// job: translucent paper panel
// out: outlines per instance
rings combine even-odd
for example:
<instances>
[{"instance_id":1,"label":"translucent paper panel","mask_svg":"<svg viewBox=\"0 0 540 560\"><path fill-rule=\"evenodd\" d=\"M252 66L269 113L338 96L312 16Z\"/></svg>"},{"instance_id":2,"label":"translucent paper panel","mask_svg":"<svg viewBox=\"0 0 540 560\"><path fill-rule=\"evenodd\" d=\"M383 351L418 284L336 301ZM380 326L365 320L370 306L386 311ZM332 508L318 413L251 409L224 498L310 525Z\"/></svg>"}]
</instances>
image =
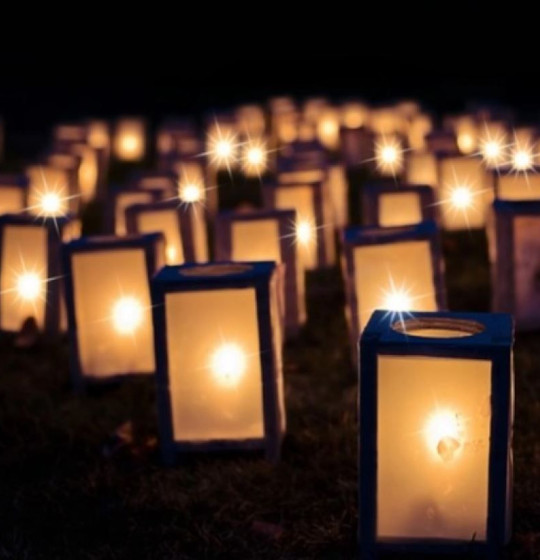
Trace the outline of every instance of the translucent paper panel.
<instances>
[{"instance_id":1,"label":"translucent paper panel","mask_svg":"<svg viewBox=\"0 0 540 560\"><path fill-rule=\"evenodd\" d=\"M486 173L480 160L463 156L441 159L438 196L439 196L443 224L446 229L458 229L479 228L485 224L487 208L493 197L491 189L487 189L488 182Z\"/></svg>"},{"instance_id":2,"label":"translucent paper panel","mask_svg":"<svg viewBox=\"0 0 540 560\"><path fill-rule=\"evenodd\" d=\"M279 184L311 183L316 182L323 181L325 178L325 174L324 170L320 169L310 169L306 170L302 170L280 173L278 179Z\"/></svg>"},{"instance_id":3,"label":"translucent paper panel","mask_svg":"<svg viewBox=\"0 0 540 560\"><path fill-rule=\"evenodd\" d=\"M428 185L434 187L438 186L438 179L437 162L435 156L431 153L427 152L425 153L412 153L406 154L406 164L405 168L406 178L406 182L411 184Z\"/></svg>"},{"instance_id":4,"label":"translucent paper panel","mask_svg":"<svg viewBox=\"0 0 540 560\"><path fill-rule=\"evenodd\" d=\"M115 210L115 234L119 236L123 236L127 234L126 226L125 211L130 205L150 203L154 200L151 192L146 192L142 191L140 192L136 192L118 193L116 197Z\"/></svg>"},{"instance_id":5,"label":"translucent paper panel","mask_svg":"<svg viewBox=\"0 0 540 560\"><path fill-rule=\"evenodd\" d=\"M379 218L378 216L379 225L385 227L417 224L422 221L422 213L421 202L419 194L412 192L401 193L384 193L379 196Z\"/></svg>"},{"instance_id":6,"label":"translucent paper panel","mask_svg":"<svg viewBox=\"0 0 540 560\"><path fill-rule=\"evenodd\" d=\"M509 174L500 174L498 178L498 189L497 198L504 200L540 200L540 175L533 172L524 175L523 173Z\"/></svg>"},{"instance_id":7,"label":"translucent paper panel","mask_svg":"<svg viewBox=\"0 0 540 560\"><path fill-rule=\"evenodd\" d=\"M491 382L491 365L490 361L412 356L389 356L379 355L378 360L377 437L377 535L380 540L387 538L485 540L488 498L488 473Z\"/></svg>"},{"instance_id":8,"label":"translucent paper panel","mask_svg":"<svg viewBox=\"0 0 540 560\"><path fill-rule=\"evenodd\" d=\"M163 233L166 241L166 261L168 265L183 264L185 260L179 222L178 213L176 209L165 209L161 210L147 210L137 213L136 219L137 225L137 231L140 233L152 233L156 232Z\"/></svg>"},{"instance_id":9,"label":"translucent paper panel","mask_svg":"<svg viewBox=\"0 0 540 560\"><path fill-rule=\"evenodd\" d=\"M250 288L172 293L167 294L165 299L169 377L174 439L178 441L205 441L217 439L232 440L263 437L264 431L259 336L255 290Z\"/></svg>"},{"instance_id":10,"label":"translucent paper panel","mask_svg":"<svg viewBox=\"0 0 540 560\"><path fill-rule=\"evenodd\" d=\"M157 176L155 177L145 177L140 180L139 183L140 188L151 190L167 190L170 192L176 186L172 180L167 177Z\"/></svg>"},{"instance_id":11,"label":"translucent paper panel","mask_svg":"<svg viewBox=\"0 0 540 560\"><path fill-rule=\"evenodd\" d=\"M354 248L354 265L355 283L360 331L364 328L375 309L396 309L402 311L433 311L437 309L430 245L428 241L408 241L377 245L362 246Z\"/></svg>"},{"instance_id":12,"label":"translucent paper panel","mask_svg":"<svg viewBox=\"0 0 540 560\"><path fill-rule=\"evenodd\" d=\"M299 246L299 254L301 262L304 268L313 269L317 267L317 237L315 228L317 227L314 203L314 196L313 189L307 185L297 186L277 187L275 193L275 206L279 209L292 209L296 210L297 230L303 223L305 226L305 231L311 231L311 234L303 240L297 239Z\"/></svg>"},{"instance_id":13,"label":"translucent paper panel","mask_svg":"<svg viewBox=\"0 0 540 560\"><path fill-rule=\"evenodd\" d=\"M266 219L265 220L237 221L232 223L231 239L232 259L240 261L274 261L277 263L281 263L281 254L279 230L278 220Z\"/></svg>"},{"instance_id":14,"label":"translucent paper panel","mask_svg":"<svg viewBox=\"0 0 540 560\"><path fill-rule=\"evenodd\" d=\"M5 185L0 185L0 214L13 213L18 213L24 209L24 190L20 187Z\"/></svg>"},{"instance_id":15,"label":"translucent paper panel","mask_svg":"<svg viewBox=\"0 0 540 560\"><path fill-rule=\"evenodd\" d=\"M47 262L47 229L40 226L25 226L9 225L4 228L2 252L2 261L0 265L0 321L1 329L11 331L18 331L27 318L34 317L40 330L44 325L46 304L47 276L48 267Z\"/></svg>"},{"instance_id":16,"label":"translucent paper panel","mask_svg":"<svg viewBox=\"0 0 540 560\"><path fill-rule=\"evenodd\" d=\"M540 217L522 216L514 218L514 283L515 305L514 312L517 322L524 327L528 324L537 325L540 315ZM499 255L498 258L508 258L507 255Z\"/></svg>"},{"instance_id":17,"label":"translucent paper panel","mask_svg":"<svg viewBox=\"0 0 540 560\"><path fill-rule=\"evenodd\" d=\"M28 193L28 204L30 213L41 216L48 215L53 215L57 216L65 214L69 211L69 198L70 194L68 173L63 169L47 166L32 166L27 169L27 175L29 180Z\"/></svg>"},{"instance_id":18,"label":"translucent paper panel","mask_svg":"<svg viewBox=\"0 0 540 560\"><path fill-rule=\"evenodd\" d=\"M342 227L348 224L348 193L347 180L344 169L342 165L333 165L328 168L328 179L327 177L328 188L331 200L333 213L333 222L336 227Z\"/></svg>"},{"instance_id":19,"label":"translucent paper panel","mask_svg":"<svg viewBox=\"0 0 540 560\"><path fill-rule=\"evenodd\" d=\"M145 256L143 249L117 249L74 254L72 258L73 283L80 367L84 375L100 378L128 373L152 373L155 369L151 305Z\"/></svg>"},{"instance_id":20,"label":"translucent paper panel","mask_svg":"<svg viewBox=\"0 0 540 560\"><path fill-rule=\"evenodd\" d=\"M82 202L87 202L91 200L95 197L99 172L97 152L91 147L85 144L79 144L74 147L74 150L81 158L78 174L78 180Z\"/></svg>"},{"instance_id":21,"label":"translucent paper panel","mask_svg":"<svg viewBox=\"0 0 540 560\"><path fill-rule=\"evenodd\" d=\"M125 119L118 122L115 131L113 147L115 156L118 160L133 161L139 160L144 157L146 148L145 131L145 127L143 121L129 119Z\"/></svg>"}]
</instances>

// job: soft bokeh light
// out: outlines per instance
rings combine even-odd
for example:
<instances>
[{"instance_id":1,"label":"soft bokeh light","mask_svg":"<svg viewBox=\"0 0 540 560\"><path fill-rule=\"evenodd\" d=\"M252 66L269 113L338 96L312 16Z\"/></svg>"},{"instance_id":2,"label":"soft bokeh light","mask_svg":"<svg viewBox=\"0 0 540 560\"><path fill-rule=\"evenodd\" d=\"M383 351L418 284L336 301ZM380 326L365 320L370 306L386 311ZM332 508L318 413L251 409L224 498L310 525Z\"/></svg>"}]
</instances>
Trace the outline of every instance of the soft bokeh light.
<instances>
[{"instance_id":1,"label":"soft bokeh light","mask_svg":"<svg viewBox=\"0 0 540 560\"><path fill-rule=\"evenodd\" d=\"M398 173L402 171L404 162L403 149L400 141L395 137L383 138L375 143L375 159L378 170L385 175L390 175L394 176Z\"/></svg>"},{"instance_id":2,"label":"soft bokeh light","mask_svg":"<svg viewBox=\"0 0 540 560\"><path fill-rule=\"evenodd\" d=\"M472 205L473 199L473 195L470 187L464 185L460 185L455 187L451 190L450 199L451 203L454 208L463 210L468 208Z\"/></svg>"},{"instance_id":3,"label":"soft bokeh light","mask_svg":"<svg viewBox=\"0 0 540 560\"><path fill-rule=\"evenodd\" d=\"M265 171L267 164L267 153L264 142L257 140L253 140L246 143L243 150L242 165L245 174L249 176L260 176Z\"/></svg>"},{"instance_id":4,"label":"soft bokeh light","mask_svg":"<svg viewBox=\"0 0 540 560\"><path fill-rule=\"evenodd\" d=\"M530 146L517 146L512 152L512 157L511 164L513 169L517 171L526 171L532 169L534 166L534 157L532 149Z\"/></svg>"},{"instance_id":5,"label":"soft bokeh light","mask_svg":"<svg viewBox=\"0 0 540 560\"><path fill-rule=\"evenodd\" d=\"M455 458L462 448L462 428L460 424L458 414L449 410L439 410L429 417L425 427L425 435L427 444L431 452L444 462L450 462Z\"/></svg>"},{"instance_id":6,"label":"soft bokeh light","mask_svg":"<svg viewBox=\"0 0 540 560\"><path fill-rule=\"evenodd\" d=\"M187 203L195 203L201 201L203 198L204 191L201 185L197 183L193 182L189 182L180 185L179 190L179 197L182 202Z\"/></svg>"},{"instance_id":7,"label":"soft bokeh light","mask_svg":"<svg viewBox=\"0 0 540 560\"><path fill-rule=\"evenodd\" d=\"M214 378L219 385L225 387L232 387L236 386L244 374L246 369L247 362L245 353L241 347L235 343L223 343L213 352L210 362L210 368Z\"/></svg>"},{"instance_id":8,"label":"soft bokeh light","mask_svg":"<svg viewBox=\"0 0 540 560\"><path fill-rule=\"evenodd\" d=\"M41 295L42 283L40 276L36 273L32 272L24 272L17 277L16 282L16 291L20 298L25 301L34 301Z\"/></svg>"},{"instance_id":9,"label":"soft bokeh light","mask_svg":"<svg viewBox=\"0 0 540 560\"><path fill-rule=\"evenodd\" d=\"M314 231L315 229L312 223L308 220L304 219L300 219L296 225L296 238L298 242L302 245L308 245L313 240L314 236Z\"/></svg>"},{"instance_id":10,"label":"soft bokeh light","mask_svg":"<svg viewBox=\"0 0 540 560\"><path fill-rule=\"evenodd\" d=\"M124 296L117 300L113 308L112 319L116 332L121 335L132 334L139 328L143 320L143 307L140 302L136 298L129 296Z\"/></svg>"},{"instance_id":11,"label":"soft bokeh light","mask_svg":"<svg viewBox=\"0 0 540 560\"><path fill-rule=\"evenodd\" d=\"M412 306L412 300L408 293L405 290L395 289L386 294L384 300L382 308L387 310L399 312L402 311L407 311L411 310Z\"/></svg>"}]
</instances>

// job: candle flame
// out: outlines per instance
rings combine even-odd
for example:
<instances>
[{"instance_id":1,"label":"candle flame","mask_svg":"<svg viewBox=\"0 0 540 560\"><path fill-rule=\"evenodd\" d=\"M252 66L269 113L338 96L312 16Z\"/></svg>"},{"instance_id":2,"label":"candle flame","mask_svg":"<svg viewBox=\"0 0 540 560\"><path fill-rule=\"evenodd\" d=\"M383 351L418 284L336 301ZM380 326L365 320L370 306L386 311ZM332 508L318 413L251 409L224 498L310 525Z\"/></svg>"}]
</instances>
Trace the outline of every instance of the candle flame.
<instances>
[{"instance_id":1,"label":"candle flame","mask_svg":"<svg viewBox=\"0 0 540 560\"><path fill-rule=\"evenodd\" d=\"M213 353L210 360L210 368L215 379L218 384L225 387L232 387L236 386L244 374L246 369L246 356L240 345L233 343L223 343Z\"/></svg>"},{"instance_id":2,"label":"candle flame","mask_svg":"<svg viewBox=\"0 0 540 560\"><path fill-rule=\"evenodd\" d=\"M386 294L385 300L383 306L384 309L397 312L407 311L411 310L412 306L412 299L406 291L402 289L395 289Z\"/></svg>"},{"instance_id":3,"label":"candle flame","mask_svg":"<svg viewBox=\"0 0 540 560\"><path fill-rule=\"evenodd\" d=\"M457 455L462 447L462 428L458 414L449 410L439 410L429 417L425 427L425 436L429 449L441 460L446 463L452 461Z\"/></svg>"},{"instance_id":4,"label":"candle flame","mask_svg":"<svg viewBox=\"0 0 540 560\"><path fill-rule=\"evenodd\" d=\"M296 236L298 243L305 246L309 244L312 240L314 235L315 228L311 222L307 219L302 219L297 222L296 227Z\"/></svg>"},{"instance_id":5,"label":"candle flame","mask_svg":"<svg viewBox=\"0 0 540 560\"><path fill-rule=\"evenodd\" d=\"M203 197L203 191L202 186L194 182L188 182L188 183L180 185L179 192L179 196L180 200L184 203L195 203L200 201Z\"/></svg>"},{"instance_id":6,"label":"candle flame","mask_svg":"<svg viewBox=\"0 0 540 560\"><path fill-rule=\"evenodd\" d=\"M267 163L267 152L264 143L260 141L253 140L248 142L244 148L242 167L247 176L259 176L265 170Z\"/></svg>"},{"instance_id":7,"label":"candle flame","mask_svg":"<svg viewBox=\"0 0 540 560\"><path fill-rule=\"evenodd\" d=\"M468 208L472 205L473 199L473 195L469 186L465 185L460 185L453 188L450 195L450 199L453 206L457 209L463 210Z\"/></svg>"},{"instance_id":8,"label":"candle flame","mask_svg":"<svg viewBox=\"0 0 540 560\"><path fill-rule=\"evenodd\" d=\"M25 301L34 301L41 296L42 286L42 282L40 277L37 273L31 272L25 272L17 276L16 283L16 290L20 298Z\"/></svg>"},{"instance_id":9,"label":"candle flame","mask_svg":"<svg viewBox=\"0 0 540 560\"><path fill-rule=\"evenodd\" d=\"M383 174L390 174L394 176L403 169L404 151L398 138L393 137L391 138L384 138L375 144L375 159L377 167Z\"/></svg>"}]
</instances>

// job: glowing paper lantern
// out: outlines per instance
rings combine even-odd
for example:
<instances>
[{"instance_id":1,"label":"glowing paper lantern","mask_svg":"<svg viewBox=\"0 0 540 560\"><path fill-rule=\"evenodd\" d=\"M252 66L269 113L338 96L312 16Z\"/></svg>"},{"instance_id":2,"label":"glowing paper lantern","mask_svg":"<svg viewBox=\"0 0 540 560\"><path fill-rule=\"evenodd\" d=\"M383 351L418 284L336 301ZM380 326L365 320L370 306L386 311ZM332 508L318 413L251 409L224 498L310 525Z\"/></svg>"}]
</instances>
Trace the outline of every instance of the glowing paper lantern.
<instances>
[{"instance_id":1,"label":"glowing paper lantern","mask_svg":"<svg viewBox=\"0 0 540 560\"><path fill-rule=\"evenodd\" d=\"M300 249L300 258L304 267L308 270L332 265L335 261L334 229L331 222L332 210L327 190L325 190L323 181L309 183L272 185L263 185L263 195L266 207L270 208L296 211L296 224L297 238Z\"/></svg>"},{"instance_id":2,"label":"glowing paper lantern","mask_svg":"<svg viewBox=\"0 0 540 560\"><path fill-rule=\"evenodd\" d=\"M402 143L398 136L381 136L375 140L375 160L376 170L378 174L384 177L396 177L401 175L404 169L404 151Z\"/></svg>"},{"instance_id":3,"label":"glowing paper lantern","mask_svg":"<svg viewBox=\"0 0 540 560\"><path fill-rule=\"evenodd\" d=\"M27 200L29 213L39 216L49 215L60 216L69 213L76 214L79 206L79 201L77 192L73 188L73 180L67 170L47 164L41 165L32 165L26 168L26 175L28 179L28 196Z\"/></svg>"},{"instance_id":4,"label":"glowing paper lantern","mask_svg":"<svg viewBox=\"0 0 540 560\"><path fill-rule=\"evenodd\" d=\"M152 280L152 300L156 338L158 399L162 455L166 463L173 463L179 453L195 451L262 449L269 460L276 461L279 457L281 440L285 431L285 414L282 373L280 317L278 310L275 263L210 263L206 265L185 265L181 267L166 267Z\"/></svg>"},{"instance_id":5,"label":"glowing paper lantern","mask_svg":"<svg viewBox=\"0 0 540 560\"><path fill-rule=\"evenodd\" d=\"M249 137L259 137L265 134L266 128L266 116L263 108L257 105L244 105L237 108L235 114L237 122L237 129L243 134L245 134Z\"/></svg>"},{"instance_id":6,"label":"glowing paper lantern","mask_svg":"<svg viewBox=\"0 0 540 560\"><path fill-rule=\"evenodd\" d=\"M452 131L438 129L431 132L426 136L427 151L436 154L451 155L459 155L458 147L455 135Z\"/></svg>"},{"instance_id":7,"label":"glowing paper lantern","mask_svg":"<svg viewBox=\"0 0 540 560\"><path fill-rule=\"evenodd\" d=\"M375 136L371 130L364 126L354 127L350 127L345 125L340 128L340 134L341 156L347 168L368 167L373 167Z\"/></svg>"},{"instance_id":8,"label":"glowing paper lantern","mask_svg":"<svg viewBox=\"0 0 540 560\"><path fill-rule=\"evenodd\" d=\"M458 156L454 157L442 157L439 161L439 175L438 194L443 226L445 229L456 230L483 227L485 223L487 208L493 198L493 192L488 180L487 174L479 158Z\"/></svg>"},{"instance_id":9,"label":"glowing paper lantern","mask_svg":"<svg viewBox=\"0 0 540 560\"><path fill-rule=\"evenodd\" d=\"M346 312L353 351L356 350L357 340L375 309L384 309L397 318L405 316L412 311L434 311L445 307L445 290L438 230L435 222L424 222L414 226L390 228L347 228L343 234L344 269L343 273L347 303Z\"/></svg>"},{"instance_id":10,"label":"glowing paper lantern","mask_svg":"<svg viewBox=\"0 0 540 560\"><path fill-rule=\"evenodd\" d=\"M108 231L113 232L118 236L126 235L127 229L125 217L127 208L136 204L143 204L156 202L162 198L163 193L158 190L144 190L137 188L123 188L111 191L106 209L106 221L108 225Z\"/></svg>"},{"instance_id":11,"label":"glowing paper lantern","mask_svg":"<svg viewBox=\"0 0 540 560\"><path fill-rule=\"evenodd\" d=\"M170 265L175 264L182 264L186 262L204 262L208 260L206 225L204 210L201 205L194 203L181 204L178 200L172 200L145 204L137 204L126 209L126 218L127 232L133 234L159 232L163 234L165 241L166 263Z\"/></svg>"},{"instance_id":12,"label":"glowing paper lantern","mask_svg":"<svg viewBox=\"0 0 540 560\"><path fill-rule=\"evenodd\" d=\"M21 212L27 208L27 192L28 180L26 176L22 175L18 175L0 174L0 214L17 213Z\"/></svg>"},{"instance_id":13,"label":"glowing paper lantern","mask_svg":"<svg viewBox=\"0 0 540 560\"><path fill-rule=\"evenodd\" d=\"M506 168L501 168L492 171L492 177L495 190L495 195L497 199L514 201L523 200L540 200L540 176L538 167L534 167L521 172L508 167Z\"/></svg>"},{"instance_id":14,"label":"glowing paper lantern","mask_svg":"<svg viewBox=\"0 0 540 560\"><path fill-rule=\"evenodd\" d=\"M365 126L369 121L369 107L364 103L357 101L347 101L341 107L341 124L346 129L358 129Z\"/></svg>"},{"instance_id":15,"label":"glowing paper lantern","mask_svg":"<svg viewBox=\"0 0 540 560\"><path fill-rule=\"evenodd\" d=\"M364 186L362 193L363 225L367 226L390 227L414 225L427 220L435 220L437 216L433 189L429 186L415 185L398 185L372 184Z\"/></svg>"},{"instance_id":16,"label":"glowing paper lantern","mask_svg":"<svg viewBox=\"0 0 540 560\"><path fill-rule=\"evenodd\" d=\"M435 154L428 152L411 152L406 155L405 162L405 182L409 184L426 185L434 187L438 186L438 166Z\"/></svg>"},{"instance_id":17,"label":"glowing paper lantern","mask_svg":"<svg viewBox=\"0 0 540 560\"><path fill-rule=\"evenodd\" d=\"M319 140L324 146L330 150L337 150L339 146L340 116L339 112L337 109L330 107L326 107L321 112L317 119L317 136Z\"/></svg>"},{"instance_id":18,"label":"glowing paper lantern","mask_svg":"<svg viewBox=\"0 0 540 560\"><path fill-rule=\"evenodd\" d=\"M284 292L285 326L288 334L294 336L306 320L306 294L304 269L300 261L300 245L296 237L296 213L291 210L263 210L244 213L230 212L218 214L215 227L215 256L218 261L272 261L285 264Z\"/></svg>"},{"instance_id":19,"label":"glowing paper lantern","mask_svg":"<svg viewBox=\"0 0 540 560\"><path fill-rule=\"evenodd\" d=\"M426 137L431 132L433 125L431 117L426 114L420 113L412 116L408 124L407 131L407 139L409 148L414 151L424 151L427 147Z\"/></svg>"},{"instance_id":20,"label":"glowing paper lantern","mask_svg":"<svg viewBox=\"0 0 540 560\"><path fill-rule=\"evenodd\" d=\"M330 163L327 169L326 186L332 206L332 222L336 228L345 227L349 222L349 185L344 166L338 163Z\"/></svg>"},{"instance_id":21,"label":"glowing paper lantern","mask_svg":"<svg viewBox=\"0 0 540 560\"><path fill-rule=\"evenodd\" d=\"M492 275L492 301L494 311L508 312L514 316L517 328L523 331L540 328L540 293L538 279L538 271L540 267L540 200L515 201L497 200L493 204L494 214L488 228L488 239L490 243L490 256Z\"/></svg>"},{"instance_id":22,"label":"glowing paper lantern","mask_svg":"<svg viewBox=\"0 0 540 560\"><path fill-rule=\"evenodd\" d=\"M169 119L162 124L157 132L157 150L160 163L160 168L167 166L167 160L181 156L192 156L200 153L204 151L195 126L191 120L185 119Z\"/></svg>"},{"instance_id":23,"label":"glowing paper lantern","mask_svg":"<svg viewBox=\"0 0 540 560\"><path fill-rule=\"evenodd\" d=\"M132 175L129 183L131 187L143 190L152 190L160 192L162 196L174 197L176 193L178 180L176 174L171 171L146 171L144 172L137 172Z\"/></svg>"},{"instance_id":24,"label":"glowing paper lantern","mask_svg":"<svg viewBox=\"0 0 540 560\"><path fill-rule=\"evenodd\" d=\"M61 281L60 250L62 232L70 221L65 218L37 220L33 216L7 214L0 217L0 329L6 331L19 331L26 319L33 318L39 329L49 334L57 333L59 329L60 313Z\"/></svg>"},{"instance_id":25,"label":"glowing paper lantern","mask_svg":"<svg viewBox=\"0 0 540 560\"><path fill-rule=\"evenodd\" d=\"M143 119L137 118L122 118L117 121L115 126L113 140L113 153L115 158L119 160L128 162L139 161L145 157L146 151L146 125Z\"/></svg>"},{"instance_id":26,"label":"glowing paper lantern","mask_svg":"<svg viewBox=\"0 0 540 560\"><path fill-rule=\"evenodd\" d=\"M450 117L445 119L444 124L445 128L452 130L455 136L459 152L464 155L469 155L478 151L479 145L479 129L477 119L471 115L457 115L459 116Z\"/></svg>"},{"instance_id":27,"label":"glowing paper lantern","mask_svg":"<svg viewBox=\"0 0 540 560\"><path fill-rule=\"evenodd\" d=\"M76 389L81 389L89 383L109 380L130 374L150 374L155 372L154 345L149 282L152 275L164 264L165 248L161 234L150 234L142 236L81 238L64 245L63 256L66 279L66 298L68 315L71 358L70 362L72 381Z\"/></svg>"},{"instance_id":28,"label":"glowing paper lantern","mask_svg":"<svg viewBox=\"0 0 540 560\"><path fill-rule=\"evenodd\" d=\"M442 313L413 313L401 322L382 311L376 311L368 324L360 342L359 424L360 476L359 539L361 557L372 558L394 551L416 558L428 552L438 559L451 552L456 557L482 556L496 558L510 538L512 462L511 456L513 411L512 318L504 314Z\"/></svg>"}]
</instances>

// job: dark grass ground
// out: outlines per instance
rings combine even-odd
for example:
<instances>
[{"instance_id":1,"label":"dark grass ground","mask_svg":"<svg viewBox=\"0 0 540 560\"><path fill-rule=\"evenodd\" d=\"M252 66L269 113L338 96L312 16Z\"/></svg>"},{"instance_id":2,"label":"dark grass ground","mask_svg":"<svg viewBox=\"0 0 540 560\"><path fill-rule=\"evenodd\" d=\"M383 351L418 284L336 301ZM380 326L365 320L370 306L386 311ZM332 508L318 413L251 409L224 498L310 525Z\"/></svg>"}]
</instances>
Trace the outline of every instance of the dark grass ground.
<instances>
[{"instance_id":1,"label":"dark grass ground","mask_svg":"<svg viewBox=\"0 0 540 560\"><path fill-rule=\"evenodd\" d=\"M253 559L356 558L357 485L356 374L351 365L343 310L344 300L338 270L312 273L308 279L309 323L299 339L285 348L285 376L288 428L281 463L274 468L256 455L202 456L173 468L162 467L158 453L154 387L151 379L129 380L119 386L82 396L74 396L68 383L67 346L65 342L41 343L31 350L14 350L8 337L0 338L0 559L103 559L146 558L168 559L215 558ZM540 332L519 336L516 342L516 391L514 540L509 553L513 558L540 558ZM483 233L448 235L444 238L449 304L453 310L488 310L489 300L489 277ZM132 423L133 437L125 446L110 436L127 420Z\"/></svg>"}]
</instances>

